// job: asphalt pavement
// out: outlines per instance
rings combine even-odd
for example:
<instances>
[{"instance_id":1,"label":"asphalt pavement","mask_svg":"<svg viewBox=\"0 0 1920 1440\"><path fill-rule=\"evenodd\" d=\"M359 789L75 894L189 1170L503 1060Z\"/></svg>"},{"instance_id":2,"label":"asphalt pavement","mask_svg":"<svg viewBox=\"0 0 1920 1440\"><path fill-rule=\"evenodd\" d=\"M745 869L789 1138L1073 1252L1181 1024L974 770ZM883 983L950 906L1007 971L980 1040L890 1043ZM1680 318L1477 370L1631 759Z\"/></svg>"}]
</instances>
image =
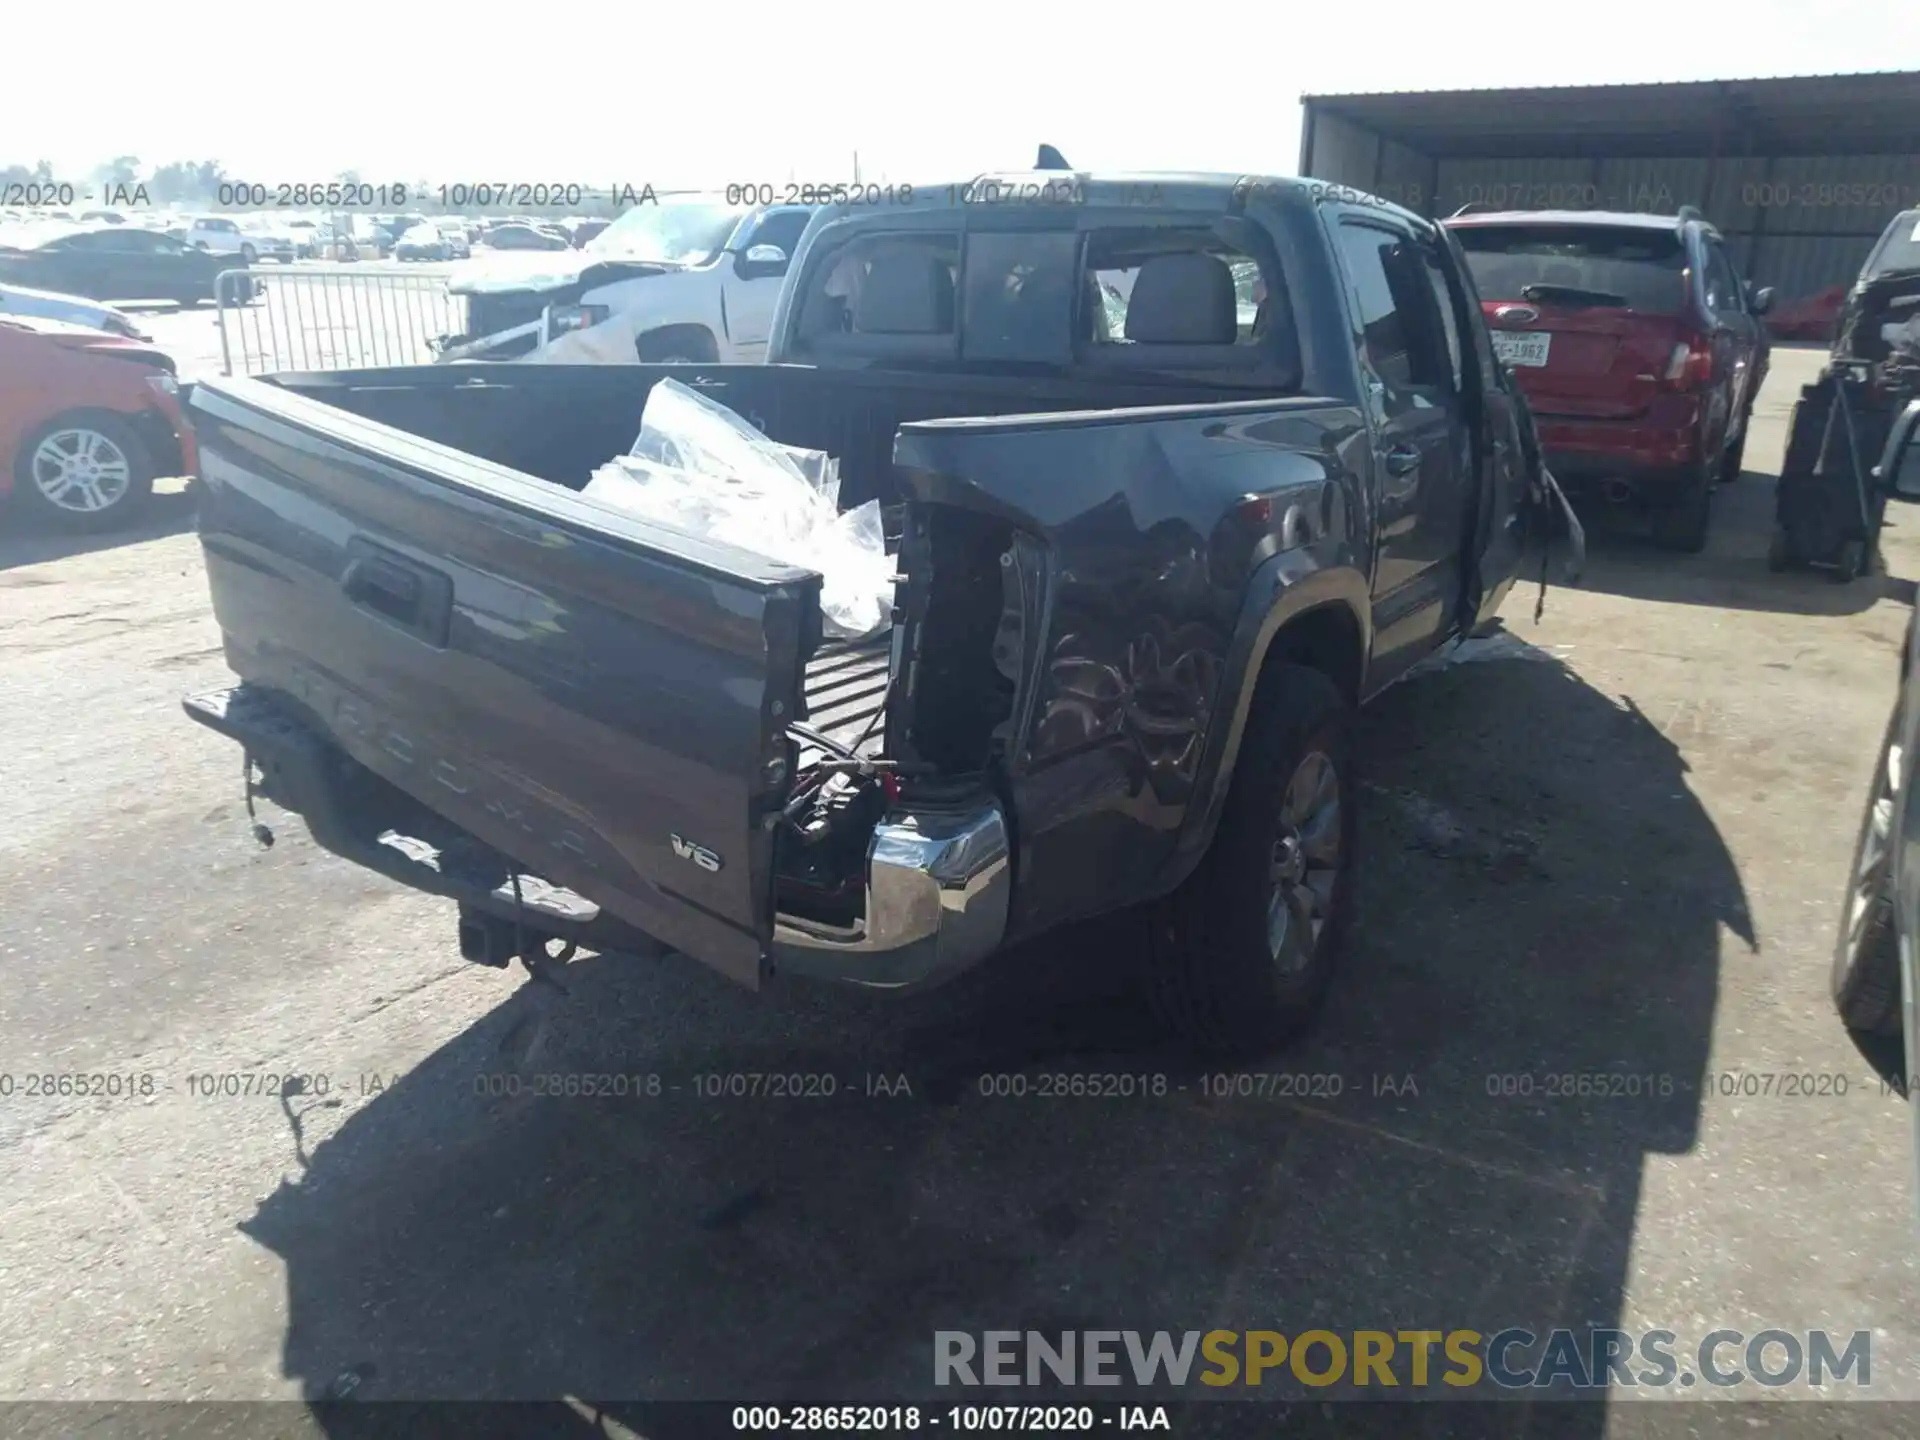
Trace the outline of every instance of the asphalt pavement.
<instances>
[{"instance_id":1,"label":"asphalt pavement","mask_svg":"<svg viewBox=\"0 0 1920 1440\"><path fill-rule=\"evenodd\" d=\"M1855 826L1895 683L1911 585L1768 573L1762 560L1787 407L1819 356L1779 351L1740 481L1720 491L1709 553L1680 558L1601 527L1584 589L1515 590L1504 635L1394 686L1364 716L1359 926L1317 1031L1240 1079L1198 1072L1162 1041L1136 998L1131 917L1031 944L947 989L905 1001L783 982L754 995L686 961L609 954L574 961L563 1000L457 958L453 910L320 853L287 816L264 852L249 837L236 749L182 717L178 697L226 679L185 495L165 496L145 531L86 542L0 536L0 967L0 1053L13 1080L0 1122L0 1397L47 1400L492 1397L939 1399L931 1364L936 1330L1665 1327L1690 1343L1717 1327L1872 1332L1872 1396L1920 1400L1920 1314L1907 1109L1832 1014L1825 978ZM1508 1404L1479 1434L1642 1434L1645 1391L1594 1415ZM1895 506L1885 546L1892 577L1920 575L1920 517ZM1818 1434L1914 1433L1905 1418L1857 1405ZM174 352L203 364L212 311L167 317ZM1631 1093L1563 1094L1550 1076L1644 1076ZM119 1076L78 1097L27 1076ZM733 1076L810 1077L792 1097ZM1724 1399L1814 1398L1748 1383Z\"/></svg>"}]
</instances>

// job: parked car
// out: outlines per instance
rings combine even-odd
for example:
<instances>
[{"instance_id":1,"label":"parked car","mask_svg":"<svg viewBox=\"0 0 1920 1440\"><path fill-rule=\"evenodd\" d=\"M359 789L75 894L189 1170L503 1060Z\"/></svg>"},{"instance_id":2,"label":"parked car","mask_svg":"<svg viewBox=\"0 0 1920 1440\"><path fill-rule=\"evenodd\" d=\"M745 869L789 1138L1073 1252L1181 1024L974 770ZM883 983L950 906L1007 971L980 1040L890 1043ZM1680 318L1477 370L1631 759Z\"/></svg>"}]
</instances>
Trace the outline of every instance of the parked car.
<instances>
[{"instance_id":1,"label":"parked car","mask_svg":"<svg viewBox=\"0 0 1920 1440\"><path fill-rule=\"evenodd\" d=\"M944 188L901 205L823 210L797 244L763 365L493 366L483 386L455 366L203 381L192 396L211 458L198 520L214 609L238 686L187 700L187 713L247 747L268 797L303 815L322 847L460 903L462 954L545 969L552 937L613 951L657 941L752 987L789 973L895 989L946 979L1006 944L1100 913L1140 907L1153 994L1196 1046L1230 1052L1266 1049L1311 1018L1352 907L1356 705L1492 615L1514 580L1528 499L1550 496L1520 397L1495 359L1458 246L1447 231L1397 206L1341 204L1306 181L1170 176L1144 201L1134 181L1049 173L990 177L1000 196L1071 183L1083 203L950 207ZM629 517L574 493L598 464L628 449L652 386L684 380L777 439L838 455L842 507L878 500L899 535L896 627L864 644L822 641L819 575ZM1257 315L1240 323L1232 266L1251 262L1267 293ZM1110 275L1129 280L1117 328L1100 325L1089 295ZM424 837L434 861L381 837ZM719 251L738 218L703 241Z\"/></svg>"},{"instance_id":2,"label":"parked car","mask_svg":"<svg viewBox=\"0 0 1920 1440\"><path fill-rule=\"evenodd\" d=\"M188 220L184 241L190 247L216 255L236 257L249 266L258 258L260 247L257 241L245 233L237 221L226 217L204 216Z\"/></svg>"},{"instance_id":3,"label":"parked car","mask_svg":"<svg viewBox=\"0 0 1920 1440\"><path fill-rule=\"evenodd\" d=\"M194 248L168 235L132 225L85 230L68 227L39 227L29 234L0 238L0 281L41 290L101 299L164 299L186 304L215 300L215 278L224 271L243 267L238 259Z\"/></svg>"},{"instance_id":4,"label":"parked car","mask_svg":"<svg viewBox=\"0 0 1920 1440\"><path fill-rule=\"evenodd\" d=\"M390 253L397 245L401 237L409 231L417 227L431 224L424 215L407 214L394 216L375 217L374 225L379 234L385 250Z\"/></svg>"},{"instance_id":5,"label":"parked car","mask_svg":"<svg viewBox=\"0 0 1920 1440\"><path fill-rule=\"evenodd\" d=\"M492 227L482 239L482 246L492 250L545 251L565 250L571 248L570 243L564 235L548 228L530 224L507 223Z\"/></svg>"},{"instance_id":6,"label":"parked car","mask_svg":"<svg viewBox=\"0 0 1920 1440\"><path fill-rule=\"evenodd\" d=\"M1895 215L1872 249L1844 300L1837 319L1831 354L1834 360L1857 360L1875 364L1885 361L1896 347L1911 353L1920 352L1920 208Z\"/></svg>"},{"instance_id":7,"label":"parked car","mask_svg":"<svg viewBox=\"0 0 1920 1440\"><path fill-rule=\"evenodd\" d=\"M85 224L96 223L118 225L127 223L127 217L120 212L108 209L83 211L78 218L79 223Z\"/></svg>"},{"instance_id":8,"label":"parked car","mask_svg":"<svg viewBox=\"0 0 1920 1440\"><path fill-rule=\"evenodd\" d=\"M546 351L555 340L567 339L553 358L623 363L676 360L741 362L763 359L789 259L815 209L807 206L748 207L713 200L677 201L633 207L582 249L551 259L508 264L481 257L450 279L449 290L468 297L466 334L446 338L445 359L501 359Z\"/></svg>"},{"instance_id":9,"label":"parked car","mask_svg":"<svg viewBox=\"0 0 1920 1440\"><path fill-rule=\"evenodd\" d=\"M1911 998L1903 1003L1903 968L1906 997L1920 996L1920 975L1915 968L1920 946L1920 785L1915 784L1915 758L1920 748L1920 625L1911 614L1901 655L1899 692L1876 759L1851 866L1832 959L1829 987L1841 1017L1850 1028L1868 1034L1905 1035L1905 1074L1920 1072L1920 1045ZM1893 427L1879 465L1878 478L1890 499L1920 502L1920 401L1911 401ZM1920 1128L1920 1097L1911 1105Z\"/></svg>"},{"instance_id":10,"label":"parked car","mask_svg":"<svg viewBox=\"0 0 1920 1440\"><path fill-rule=\"evenodd\" d=\"M310 259L319 258L321 251L320 235L322 227L320 222L306 218L292 218L285 223L294 243L295 258Z\"/></svg>"},{"instance_id":11,"label":"parked car","mask_svg":"<svg viewBox=\"0 0 1920 1440\"><path fill-rule=\"evenodd\" d=\"M338 261L352 262L361 259L360 246L349 225L336 228L330 221L318 226L315 231L315 245L316 257Z\"/></svg>"},{"instance_id":12,"label":"parked car","mask_svg":"<svg viewBox=\"0 0 1920 1440\"><path fill-rule=\"evenodd\" d=\"M256 258L290 265L298 254L298 238L293 230L277 220L266 217L253 217L240 222L244 245L252 245Z\"/></svg>"},{"instance_id":13,"label":"parked car","mask_svg":"<svg viewBox=\"0 0 1920 1440\"><path fill-rule=\"evenodd\" d=\"M0 487L0 499L10 490L14 507L60 528L94 531L130 523L145 504L157 475L193 474L199 466L194 437L179 406L173 361L148 344L53 320L0 317Z\"/></svg>"},{"instance_id":14,"label":"parked car","mask_svg":"<svg viewBox=\"0 0 1920 1440\"><path fill-rule=\"evenodd\" d=\"M1591 211L1502 212L1461 215L1447 220L1467 254L1499 357L1512 368L1536 415L1552 473L1576 498L1584 492L1650 509L1655 540L1676 551L1697 552L1706 546L1715 484L1739 475L1752 405L1768 368L1770 342L1760 320L1772 304L1772 290L1750 291L1737 275L1718 231L1692 209L1673 216Z\"/></svg>"},{"instance_id":15,"label":"parked car","mask_svg":"<svg viewBox=\"0 0 1920 1440\"><path fill-rule=\"evenodd\" d=\"M0 317L50 319L136 340L150 341L151 337L139 329L128 315L116 308L76 296L0 283Z\"/></svg>"},{"instance_id":16,"label":"parked car","mask_svg":"<svg viewBox=\"0 0 1920 1440\"><path fill-rule=\"evenodd\" d=\"M392 254L395 261L443 261L450 258L450 249L447 239L435 225L424 223L409 228L398 237L393 246Z\"/></svg>"},{"instance_id":17,"label":"parked car","mask_svg":"<svg viewBox=\"0 0 1920 1440\"><path fill-rule=\"evenodd\" d=\"M1784 341L1830 343L1836 334L1838 318L1849 288L1837 285L1822 289L1788 302L1777 302L1765 317L1766 328L1773 338Z\"/></svg>"},{"instance_id":18,"label":"parked car","mask_svg":"<svg viewBox=\"0 0 1920 1440\"><path fill-rule=\"evenodd\" d=\"M456 217L445 217L433 222L445 242L450 260L471 258L471 246L465 222Z\"/></svg>"}]
</instances>

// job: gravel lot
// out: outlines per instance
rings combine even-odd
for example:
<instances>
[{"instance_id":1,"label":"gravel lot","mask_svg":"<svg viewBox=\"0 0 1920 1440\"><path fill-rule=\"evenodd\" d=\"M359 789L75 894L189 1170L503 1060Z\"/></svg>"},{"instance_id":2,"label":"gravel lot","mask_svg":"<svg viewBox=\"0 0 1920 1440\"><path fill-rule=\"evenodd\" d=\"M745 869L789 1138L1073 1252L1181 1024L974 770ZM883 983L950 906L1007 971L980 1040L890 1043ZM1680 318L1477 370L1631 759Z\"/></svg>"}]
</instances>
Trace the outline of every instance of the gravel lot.
<instances>
[{"instance_id":1,"label":"gravel lot","mask_svg":"<svg viewBox=\"0 0 1920 1440\"><path fill-rule=\"evenodd\" d=\"M1716 1327L1874 1331L1872 1394L1920 1400L1920 1326L1906 1112L1831 1013L1825 975L1856 820L1894 687L1910 585L1769 575L1762 560L1787 407L1819 356L1778 351L1742 481L1721 491L1711 552L1682 558L1599 535L1586 588L1509 600L1509 638L1396 686L1366 714L1361 924L1319 1030L1270 1068L1340 1078L1338 1097L1218 1099L1160 1043L1133 996L1128 924L1051 938L931 996L900 1002L786 984L753 996L686 962L592 956L568 968L569 1000L540 1007L509 976L458 960L451 905L410 894L322 853L279 815L271 852L249 840L234 747L184 720L177 697L226 677L184 496L165 496L149 531L88 546L32 535L0 536L0 902L6 1070L153 1076L151 1096L0 1101L0 1397L39 1399L501 1397L931 1399L935 1329L1668 1327L1688 1345ZM659 1097L571 1099L476 1094L538 1040L533 1070L662 1077ZM990 1098L994 1075L1166 1074L1164 1099ZM1497 1077L1607 1071L1653 1076L1641 1098L1499 1098ZM1479 1434L1636 1434L1645 1408L1621 1402L1603 1419L1508 1405ZM833 1099L701 1099L699 1077L740 1071L834 1075ZM1724 1095L1721 1075L1788 1072L1848 1077L1846 1096ZM324 1095L204 1095L195 1076L312 1074ZM1893 576L1920 575L1920 516L1896 506L1884 546ZM1910 1419L1859 1405L1803 1433L1909 1435ZM192 377L214 317L193 311L156 322ZM906 1077L912 1094L869 1094L871 1076Z\"/></svg>"}]
</instances>

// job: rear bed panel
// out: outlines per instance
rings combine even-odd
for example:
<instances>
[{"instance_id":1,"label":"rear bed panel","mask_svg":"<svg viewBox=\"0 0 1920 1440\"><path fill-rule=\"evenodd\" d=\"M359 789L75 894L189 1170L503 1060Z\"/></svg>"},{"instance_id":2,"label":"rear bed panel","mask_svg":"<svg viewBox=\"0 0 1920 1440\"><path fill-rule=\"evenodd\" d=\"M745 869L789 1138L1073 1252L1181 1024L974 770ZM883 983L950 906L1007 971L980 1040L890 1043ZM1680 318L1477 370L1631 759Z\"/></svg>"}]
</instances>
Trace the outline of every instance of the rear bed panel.
<instances>
[{"instance_id":1,"label":"rear bed panel","mask_svg":"<svg viewBox=\"0 0 1920 1440\"><path fill-rule=\"evenodd\" d=\"M217 381L198 387L193 404L204 453L201 528L216 616L225 632L229 662L244 679L291 694L346 753L505 853L737 980L755 984L772 923L771 835L762 818L779 799L792 758L783 730L799 703L803 662L817 641L817 579L806 572L648 527L553 486L252 381Z\"/></svg>"}]
</instances>

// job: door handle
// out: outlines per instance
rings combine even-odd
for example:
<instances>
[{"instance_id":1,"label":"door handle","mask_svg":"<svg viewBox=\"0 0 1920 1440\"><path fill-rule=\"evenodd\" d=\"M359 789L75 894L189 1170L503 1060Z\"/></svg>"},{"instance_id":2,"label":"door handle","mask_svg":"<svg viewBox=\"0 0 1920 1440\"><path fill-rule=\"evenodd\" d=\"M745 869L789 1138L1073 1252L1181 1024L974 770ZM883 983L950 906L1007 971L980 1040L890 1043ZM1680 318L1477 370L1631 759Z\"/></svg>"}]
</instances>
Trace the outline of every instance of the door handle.
<instances>
[{"instance_id":1,"label":"door handle","mask_svg":"<svg viewBox=\"0 0 1920 1440\"><path fill-rule=\"evenodd\" d=\"M1422 457L1420 450L1415 446L1403 444L1395 446L1388 451L1385 458L1385 466L1389 474L1396 477L1403 477L1419 469Z\"/></svg>"},{"instance_id":2,"label":"door handle","mask_svg":"<svg viewBox=\"0 0 1920 1440\"><path fill-rule=\"evenodd\" d=\"M452 578L356 537L347 546L348 559L340 578L341 588L348 602L435 646L446 647L452 606Z\"/></svg>"},{"instance_id":3,"label":"door handle","mask_svg":"<svg viewBox=\"0 0 1920 1440\"><path fill-rule=\"evenodd\" d=\"M380 559L362 556L349 561L343 576L342 586L350 602L377 610L395 620L410 624L417 616L421 598L421 583L416 575Z\"/></svg>"}]
</instances>

